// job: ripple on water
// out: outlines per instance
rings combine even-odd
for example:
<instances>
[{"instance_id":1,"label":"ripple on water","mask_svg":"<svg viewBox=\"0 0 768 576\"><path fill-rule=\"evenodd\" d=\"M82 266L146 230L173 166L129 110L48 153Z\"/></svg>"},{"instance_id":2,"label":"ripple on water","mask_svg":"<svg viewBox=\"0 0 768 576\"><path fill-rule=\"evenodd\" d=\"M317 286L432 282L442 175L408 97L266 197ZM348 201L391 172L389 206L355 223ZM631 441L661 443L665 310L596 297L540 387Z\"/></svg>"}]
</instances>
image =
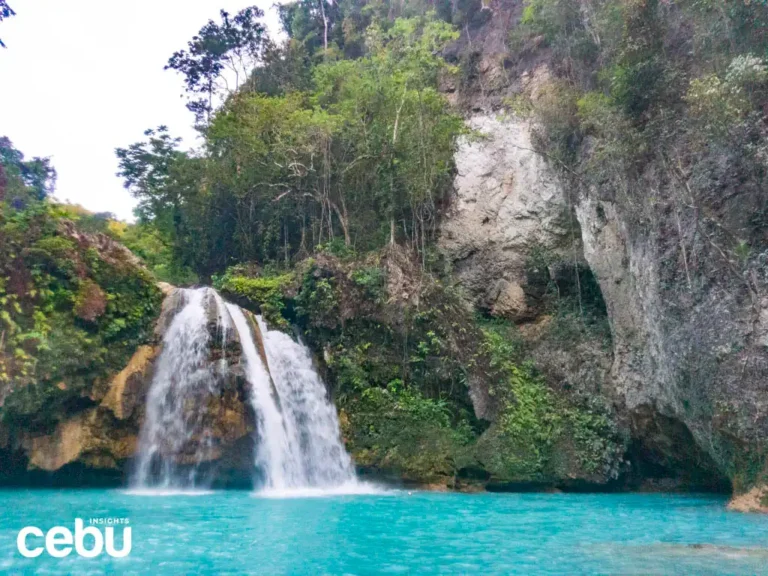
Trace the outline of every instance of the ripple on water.
<instances>
[{"instance_id":1,"label":"ripple on water","mask_svg":"<svg viewBox=\"0 0 768 576\"><path fill-rule=\"evenodd\" d=\"M215 492L211 490L189 489L174 489L152 488L137 488L120 491L124 494L130 496L153 497L191 496L206 496L214 494Z\"/></svg>"},{"instance_id":2,"label":"ripple on water","mask_svg":"<svg viewBox=\"0 0 768 576\"><path fill-rule=\"evenodd\" d=\"M389 573L506 575L511 574L768 574L768 517L727 512L723 497L645 494L447 494L390 490L363 484L336 491L289 491L285 493L254 494L244 491L217 491L191 494L187 492L96 490L0 490L0 573L88 574L93 573L176 575L180 573L215 574L380 574ZM103 555L91 560L72 555L60 560L44 555L33 559L22 558L16 549L16 535L23 526L37 526L45 531L54 526L73 527L74 519L100 516L131 519L133 549L129 557L119 560Z\"/></svg>"}]
</instances>

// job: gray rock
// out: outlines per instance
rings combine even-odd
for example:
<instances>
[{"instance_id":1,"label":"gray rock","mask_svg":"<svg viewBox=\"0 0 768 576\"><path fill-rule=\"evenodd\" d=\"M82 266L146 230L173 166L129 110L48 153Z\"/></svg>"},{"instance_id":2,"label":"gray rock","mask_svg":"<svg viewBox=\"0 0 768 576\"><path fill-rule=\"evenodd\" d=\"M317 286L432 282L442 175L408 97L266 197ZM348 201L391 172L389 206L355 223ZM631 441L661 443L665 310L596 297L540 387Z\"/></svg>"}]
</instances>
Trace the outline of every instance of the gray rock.
<instances>
[{"instance_id":1,"label":"gray rock","mask_svg":"<svg viewBox=\"0 0 768 576\"><path fill-rule=\"evenodd\" d=\"M456 197L451 210L442 225L439 245L453 265L458 278L472 297L476 305L502 317L517 320L535 315L528 307L525 296L525 261L531 249L538 247L555 251L568 249L571 244L564 218L569 212L562 186L542 156L533 151L529 122L512 117L505 118L482 114L469 118L468 125L480 133L480 138L467 138L461 143L456 158L458 174L455 180Z\"/></svg>"}]
</instances>

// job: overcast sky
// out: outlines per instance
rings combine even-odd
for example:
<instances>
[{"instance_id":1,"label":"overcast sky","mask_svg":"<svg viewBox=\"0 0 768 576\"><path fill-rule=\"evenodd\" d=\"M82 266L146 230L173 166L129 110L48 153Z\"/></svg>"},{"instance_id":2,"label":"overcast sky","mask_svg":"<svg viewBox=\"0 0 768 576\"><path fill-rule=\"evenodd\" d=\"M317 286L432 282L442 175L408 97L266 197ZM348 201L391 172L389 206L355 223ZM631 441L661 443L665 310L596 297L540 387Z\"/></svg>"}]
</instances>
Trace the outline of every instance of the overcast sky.
<instances>
[{"instance_id":1,"label":"overcast sky","mask_svg":"<svg viewBox=\"0 0 768 576\"><path fill-rule=\"evenodd\" d=\"M117 165L114 149L141 140L145 129L166 123L174 135L182 136L186 147L196 146L192 114L185 109L180 75L162 69L173 52L186 46L187 41L210 19L218 20L218 11L223 8L232 13L255 3L263 9L272 35L278 30L278 19L271 0L8 0L18 16L0 23L0 36L8 48L0 50L0 136L7 135L27 157L50 156L58 174L56 198L80 204L92 211L109 211L124 219L131 219L135 202L116 175Z\"/></svg>"}]
</instances>

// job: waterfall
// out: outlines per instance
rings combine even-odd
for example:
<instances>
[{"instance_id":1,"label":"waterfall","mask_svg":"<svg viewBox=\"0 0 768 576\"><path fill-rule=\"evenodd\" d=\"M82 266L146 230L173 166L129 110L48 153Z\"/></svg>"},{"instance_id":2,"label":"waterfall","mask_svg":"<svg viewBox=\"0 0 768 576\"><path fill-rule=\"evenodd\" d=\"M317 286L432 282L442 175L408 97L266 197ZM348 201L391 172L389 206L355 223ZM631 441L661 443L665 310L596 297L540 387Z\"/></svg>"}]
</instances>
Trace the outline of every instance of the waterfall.
<instances>
[{"instance_id":1,"label":"waterfall","mask_svg":"<svg viewBox=\"0 0 768 576\"><path fill-rule=\"evenodd\" d=\"M249 386L249 401L256 421L254 466L256 481L264 493L280 494L298 490L329 490L357 487L353 466L341 442L337 412L327 397L325 386L314 368L309 350L286 334L269 329L262 320L225 301L211 288L181 290L182 303L165 334L154 377L147 396L146 415L142 428L132 485L139 488L185 489L205 486L205 475L201 478L202 464L211 459L213 443L206 412L206 399L219 394L221 378L228 368L225 353L218 362L211 361L212 323L216 323L215 336L222 339L217 343L223 351L231 338L238 337L242 351L240 362ZM207 313L215 306L215 314Z\"/></svg>"},{"instance_id":2,"label":"waterfall","mask_svg":"<svg viewBox=\"0 0 768 576\"><path fill-rule=\"evenodd\" d=\"M218 296L211 288L181 289L180 308L164 335L161 352L147 397L145 418L140 435L138 457L132 484L139 487L186 488L193 487L199 483L198 473L201 463L209 458L211 447L211 433L206 421L205 400L218 392L218 367L209 362L210 336L206 306L216 305ZM225 339L226 321L219 311L218 329Z\"/></svg>"},{"instance_id":3,"label":"waterfall","mask_svg":"<svg viewBox=\"0 0 768 576\"><path fill-rule=\"evenodd\" d=\"M251 401L257 420L258 436L256 466L263 474L263 488L278 491L301 488L329 489L356 482L351 461L341 442L336 410L327 398L325 386L315 370L308 349L281 332L269 330L264 322L258 317L256 328L262 337L265 359L259 354L250 326L242 310L230 304L228 308L243 343L243 354L252 388Z\"/></svg>"},{"instance_id":4,"label":"waterfall","mask_svg":"<svg viewBox=\"0 0 768 576\"><path fill-rule=\"evenodd\" d=\"M256 467L263 475L263 484L269 488L283 488L296 482L299 475L299 456L296 452L296 446L290 442L285 424L269 374L257 350L255 339L244 312L236 306L229 304L228 308L243 344L243 353L248 381L251 385L250 402L256 416L257 436L255 463Z\"/></svg>"},{"instance_id":5,"label":"waterfall","mask_svg":"<svg viewBox=\"0 0 768 576\"><path fill-rule=\"evenodd\" d=\"M273 382L279 396L288 437L300 456L299 474L292 487L333 487L354 482L355 477L351 460L342 444L339 433L340 429L336 409L327 398L325 386L315 369L308 348L282 332L269 329L259 316L258 321Z\"/></svg>"}]
</instances>

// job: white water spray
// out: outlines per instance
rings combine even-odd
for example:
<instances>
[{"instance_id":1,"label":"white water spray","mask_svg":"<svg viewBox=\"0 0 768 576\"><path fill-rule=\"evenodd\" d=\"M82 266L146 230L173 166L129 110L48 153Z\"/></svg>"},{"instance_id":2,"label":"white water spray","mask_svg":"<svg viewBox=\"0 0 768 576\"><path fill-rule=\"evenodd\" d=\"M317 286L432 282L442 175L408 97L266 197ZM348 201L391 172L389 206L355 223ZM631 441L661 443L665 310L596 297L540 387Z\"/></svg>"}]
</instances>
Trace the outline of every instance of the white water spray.
<instances>
[{"instance_id":1,"label":"white water spray","mask_svg":"<svg viewBox=\"0 0 768 576\"><path fill-rule=\"evenodd\" d=\"M325 386L314 368L309 350L283 332L270 330L259 316L258 320L271 375L279 397L287 435L293 452L299 456L296 466L296 474L285 488L320 488L329 489L356 482L351 459L343 447L340 437L340 428L336 410L327 397ZM274 486L277 490L283 487Z\"/></svg>"},{"instance_id":2,"label":"white water spray","mask_svg":"<svg viewBox=\"0 0 768 576\"><path fill-rule=\"evenodd\" d=\"M187 489L200 487L199 465L209 459L213 439L206 425L205 398L219 394L219 376L227 367L224 355L216 367L210 360L211 337L207 307L216 306L217 329L223 350L236 331L242 348L241 359L250 388L249 400L256 418L256 448L254 464L264 496L357 493L365 487L357 483L352 463L341 442L336 410L327 397L325 386L313 366L309 350L282 332L269 330L263 321L253 322L242 309L225 301L211 288L182 290L183 306L174 318L165 335L156 373L148 395L146 417L141 434L138 458L132 486L139 489Z\"/></svg>"},{"instance_id":3,"label":"white water spray","mask_svg":"<svg viewBox=\"0 0 768 576\"><path fill-rule=\"evenodd\" d=\"M199 464L207 459L211 446L211 435L205 421L205 411L198 409L211 394L218 394L216 372L209 360L210 336L207 325L206 300L211 298L215 302L218 295L208 288L181 291L181 308L174 318L165 334L154 377L148 393L145 419L140 436L138 457L132 484L135 487L185 488L196 486ZM220 319L220 329L224 332Z\"/></svg>"},{"instance_id":4,"label":"white water spray","mask_svg":"<svg viewBox=\"0 0 768 576\"><path fill-rule=\"evenodd\" d=\"M268 366L264 367L264 361L258 351L255 338L243 311L230 303L228 307L243 344L243 356L252 388L251 401L257 420L257 443L256 466L262 472L265 491L280 491L311 488L320 489L337 487L355 482L355 475L349 458L341 443L336 412L326 396L325 387L315 371L308 350L281 332L268 330L260 318L257 327L260 332Z\"/></svg>"},{"instance_id":5,"label":"white water spray","mask_svg":"<svg viewBox=\"0 0 768 576\"><path fill-rule=\"evenodd\" d=\"M264 485L269 488L289 486L297 481L298 471L298 456L287 435L285 424L269 374L259 354L251 328L244 312L236 306L227 304L242 344L242 351L248 380L251 386L250 401L256 415L257 435L255 462L257 469L264 475Z\"/></svg>"}]
</instances>

